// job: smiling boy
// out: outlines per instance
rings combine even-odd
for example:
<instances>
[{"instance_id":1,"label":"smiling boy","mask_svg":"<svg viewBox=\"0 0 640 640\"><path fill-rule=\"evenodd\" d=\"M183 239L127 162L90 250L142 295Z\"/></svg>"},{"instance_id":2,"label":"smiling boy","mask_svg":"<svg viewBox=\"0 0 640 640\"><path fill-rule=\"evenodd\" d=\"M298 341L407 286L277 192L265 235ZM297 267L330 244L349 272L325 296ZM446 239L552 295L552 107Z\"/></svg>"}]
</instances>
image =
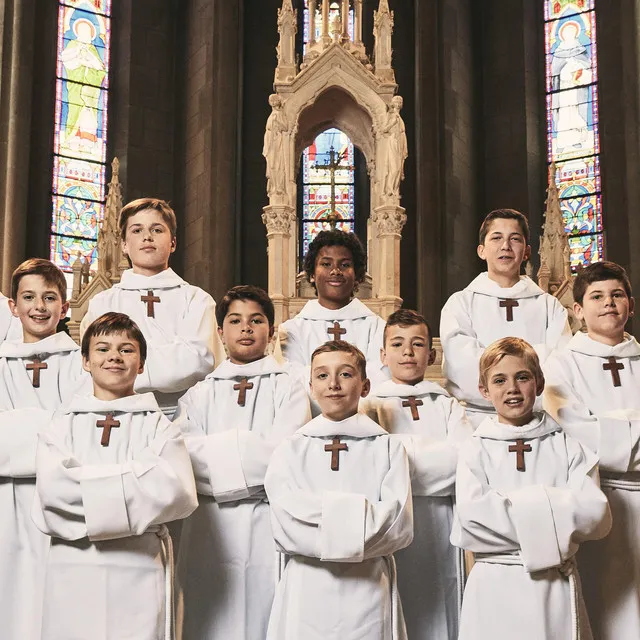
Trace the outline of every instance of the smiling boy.
<instances>
[{"instance_id":1,"label":"smiling boy","mask_svg":"<svg viewBox=\"0 0 640 640\"><path fill-rule=\"evenodd\" d=\"M545 385L537 354L529 344L518 338L503 338L486 348L479 365L479 391L495 408L497 415L485 418L470 440L461 447L456 480L456 517L451 537L452 543L475 554L476 562L471 570L464 593L459 640L476 640L516 638L524 640L592 638L577 582L577 569L574 557L581 542L606 536L612 520L606 498L598 487L597 457L568 436L546 412L534 413L534 404Z\"/></svg>"},{"instance_id":2,"label":"smiling boy","mask_svg":"<svg viewBox=\"0 0 640 640\"><path fill-rule=\"evenodd\" d=\"M499 209L488 213L481 227L479 235L478 256L487 263L487 271L477 276L464 290L453 294L442 309L440 331L444 356L443 372L447 380L447 388L457 399L466 403L467 414L475 427L493 410L490 404L478 391L478 362L485 347L501 337L512 336L523 338L533 345L543 363L552 351L566 343L571 337L566 311L557 299L541 290L529 277L520 275L521 266L530 256L528 221L522 213L511 209Z\"/></svg>"},{"instance_id":3,"label":"smiling boy","mask_svg":"<svg viewBox=\"0 0 640 640\"><path fill-rule=\"evenodd\" d=\"M39 436L36 493L32 516L39 529L52 538L46 569L42 638L134 638L144 640L173 637L171 542L165 523L188 516L197 506L196 491L188 453L180 432L161 412L152 393L134 394L134 382L144 368L147 344L137 325L125 314L109 312L88 326L82 341L83 368L92 376L93 396L76 396Z\"/></svg>"},{"instance_id":4,"label":"smiling boy","mask_svg":"<svg viewBox=\"0 0 640 640\"><path fill-rule=\"evenodd\" d=\"M429 327L424 317L412 310L401 309L389 316L384 332L384 345L380 357L390 372L392 379L373 388L372 393L361 402L360 408L395 438L403 443L407 451L411 470L415 535L411 545L397 553L398 583L409 638L434 638L456 640L458 632L459 597L463 567L461 555L449 542L453 513L453 499L458 448L473 432L462 407L440 385L424 379L425 371L435 358Z\"/></svg>"},{"instance_id":5,"label":"smiling boy","mask_svg":"<svg viewBox=\"0 0 640 640\"><path fill-rule=\"evenodd\" d=\"M412 504L408 462L402 442L392 438L368 417L358 413L358 403L369 391L365 357L355 346L343 341L332 341L318 347L311 356L311 394L323 412L280 444L271 458L265 480L265 487L270 504L273 535L280 551L289 557L277 588L267 636L267 640L278 640L366 638L370 640L405 640L407 636L395 580L395 564L392 554L410 543L413 536Z\"/></svg>"},{"instance_id":6,"label":"smiling boy","mask_svg":"<svg viewBox=\"0 0 640 640\"><path fill-rule=\"evenodd\" d=\"M311 355L316 348L329 340L343 340L355 345L364 353L367 361L367 375L374 384L389 378L382 369L379 356L385 322L355 297L357 286L364 281L366 270L366 255L362 244L355 234L337 230L320 232L311 243L304 260L304 269L307 278L317 292L317 300L308 301L297 316L282 323L279 329L279 337L284 356L296 366L304 367L303 377L308 378Z\"/></svg>"},{"instance_id":7,"label":"smiling boy","mask_svg":"<svg viewBox=\"0 0 640 640\"><path fill-rule=\"evenodd\" d=\"M148 356L144 371L136 381L136 392L153 392L161 408L169 416L173 415L179 398L185 391L212 371L214 366L215 304L211 296L199 288L188 284L169 267L169 260L176 248L176 219L174 211L165 201L153 198L141 198L124 205L119 217L119 227L123 250L133 266L124 272L120 282L92 298L81 326L81 334L96 317L111 310L127 313L141 329L148 343Z\"/></svg>"},{"instance_id":8,"label":"smiling boy","mask_svg":"<svg viewBox=\"0 0 640 640\"><path fill-rule=\"evenodd\" d=\"M614 262L602 262L590 265L579 271L574 282L574 313L586 326L586 332L578 332L565 348L554 354L547 362L548 385L545 394L545 406L566 431L599 456L601 483L610 503L613 515L612 532L605 540L583 546L580 552L580 563L585 595L596 637L602 640L625 640L640 637L640 534L637 527L640 507L640 346L634 337L625 332L625 326L634 309L631 284L625 270Z\"/></svg>"},{"instance_id":9,"label":"smiling boy","mask_svg":"<svg viewBox=\"0 0 640 640\"><path fill-rule=\"evenodd\" d=\"M265 636L274 592L277 556L269 521L269 509L264 490L264 477L272 451L283 438L292 434L309 419L309 400L301 381L265 352L274 333L274 306L265 291L253 286L237 286L228 291L216 309L220 335L228 353L228 359L182 397L174 420L183 432L194 468L200 504L195 513L185 521L180 538L178 573L184 610L181 639L186 640L229 640L262 640Z\"/></svg>"}]
</instances>

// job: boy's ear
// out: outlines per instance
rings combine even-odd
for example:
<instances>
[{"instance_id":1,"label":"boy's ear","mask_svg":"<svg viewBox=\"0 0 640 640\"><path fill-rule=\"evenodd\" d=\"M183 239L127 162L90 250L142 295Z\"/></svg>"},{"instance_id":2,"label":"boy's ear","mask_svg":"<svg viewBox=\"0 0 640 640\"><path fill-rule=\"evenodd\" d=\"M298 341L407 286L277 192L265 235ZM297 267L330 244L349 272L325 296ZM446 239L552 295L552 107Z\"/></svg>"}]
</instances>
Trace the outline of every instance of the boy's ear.
<instances>
[{"instance_id":1,"label":"boy's ear","mask_svg":"<svg viewBox=\"0 0 640 640\"><path fill-rule=\"evenodd\" d=\"M581 322L583 322L584 318L583 308L582 307L579 303L575 302L573 304L573 311L576 318Z\"/></svg>"},{"instance_id":2,"label":"boy's ear","mask_svg":"<svg viewBox=\"0 0 640 640\"><path fill-rule=\"evenodd\" d=\"M477 254L482 260L486 260L485 255L485 248L483 244L481 244L477 246Z\"/></svg>"},{"instance_id":3,"label":"boy's ear","mask_svg":"<svg viewBox=\"0 0 640 640\"><path fill-rule=\"evenodd\" d=\"M430 366L434 364L436 359L436 350L432 348L433 349L430 349L428 358L427 362L427 366Z\"/></svg>"},{"instance_id":4,"label":"boy's ear","mask_svg":"<svg viewBox=\"0 0 640 640\"><path fill-rule=\"evenodd\" d=\"M137 373L138 373L138 375L142 374L144 371L145 362L142 360L140 360L140 362Z\"/></svg>"},{"instance_id":5,"label":"boy's ear","mask_svg":"<svg viewBox=\"0 0 640 640\"><path fill-rule=\"evenodd\" d=\"M88 359L83 356L82 357L82 364L83 370L90 373L90 369L88 361Z\"/></svg>"},{"instance_id":6,"label":"boy's ear","mask_svg":"<svg viewBox=\"0 0 640 640\"><path fill-rule=\"evenodd\" d=\"M531 246L529 245L527 245L524 252L522 261L523 263L527 261L530 258L531 254Z\"/></svg>"},{"instance_id":7,"label":"boy's ear","mask_svg":"<svg viewBox=\"0 0 640 640\"><path fill-rule=\"evenodd\" d=\"M387 365L386 360L386 352L383 346L381 349L380 347L380 357L381 363L385 366Z\"/></svg>"},{"instance_id":8,"label":"boy's ear","mask_svg":"<svg viewBox=\"0 0 640 640\"><path fill-rule=\"evenodd\" d=\"M488 389L483 385L479 383L478 388L481 394L486 400L490 400Z\"/></svg>"},{"instance_id":9,"label":"boy's ear","mask_svg":"<svg viewBox=\"0 0 640 640\"><path fill-rule=\"evenodd\" d=\"M369 394L371 387L371 383L369 379L368 378L364 380L361 394L360 398L364 398Z\"/></svg>"},{"instance_id":10,"label":"boy's ear","mask_svg":"<svg viewBox=\"0 0 640 640\"><path fill-rule=\"evenodd\" d=\"M545 387L545 380L543 375L540 380L538 382L536 390L536 395L538 396L542 395L543 392Z\"/></svg>"},{"instance_id":11,"label":"boy's ear","mask_svg":"<svg viewBox=\"0 0 640 640\"><path fill-rule=\"evenodd\" d=\"M170 251L171 253L175 252L177 245L177 240L176 236L173 236L171 240L171 246Z\"/></svg>"},{"instance_id":12,"label":"boy's ear","mask_svg":"<svg viewBox=\"0 0 640 640\"><path fill-rule=\"evenodd\" d=\"M14 299L10 298L8 300L8 304L11 312L14 317L19 317L18 315L16 303Z\"/></svg>"},{"instance_id":13,"label":"boy's ear","mask_svg":"<svg viewBox=\"0 0 640 640\"><path fill-rule=\"evenodd\" d=\"M629 317L631 317L634 315L635 305L635 299L632 297L630 297L629 300Z\"/></svg>"},{"instance_id":14,"label":"boy's ear","mask_svg":"<svg viewBox=\"0 0 640 640\"><path fill-rule=\"evenodd\" d=\"M62 305L61 309L60 320L62 320L67 314L69 308L70 302L68 301Z\"/></svg>"},{"instance_id":15,"label":"boy's ear","mask_svg":"<svg viewBox=\"0 0 640 640\"><path fill-rule=\"evenodd\" d=\"M274 325L270 325L269 330L269 338L270 340L273 339L275 329Z\"/></svg>"},{"instance_id":16,"label":"boy's ear","mask_svg":"<svg viewBox=\"0 0 640 640\"><path fill-rule=\"evenodd\" d=\"M121 249L124 254L128 256L127 245L126 239L122 238L121 241Z\"/></svg>"}]
</instances>

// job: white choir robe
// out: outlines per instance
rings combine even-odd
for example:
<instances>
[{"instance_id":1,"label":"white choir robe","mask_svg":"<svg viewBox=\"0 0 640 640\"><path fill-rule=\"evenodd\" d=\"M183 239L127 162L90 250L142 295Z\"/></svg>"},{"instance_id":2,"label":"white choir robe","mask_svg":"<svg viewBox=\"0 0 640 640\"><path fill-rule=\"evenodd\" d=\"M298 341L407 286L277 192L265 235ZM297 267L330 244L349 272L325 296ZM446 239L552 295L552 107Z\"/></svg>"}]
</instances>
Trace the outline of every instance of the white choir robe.
<instances>
[{"instance_id":1,"label":"white choir robe","mask_svg":"<svg viewBox=\"0 0 640 640\"><path fill-rule=\"evenodd\" d=\"M438 384L425 380L415 385L399 384L390 380L373 389L372 393L361 402L360 409L405 445L410 465L413 498L414 538L411 545L395 554L398 571L398 584L409 639L456 640L458 635L459 601L464 568L462 554L449 540L453 517L453 499L459 446L472 435L472 428L461 405ZM413 420L411 406L402 406L408 397L414 397L423 404L416 407L419 419Z\"/></svg>"},{"instance_id":2,"label":"white choir robe","mask_svg":"<svg viewBox=\"0 0 640 640\"><path fill-rule=\"evenodd\" d=\"M0 343L5 340L12 340L23 341L23 335L22 326L19 319L13 316L8 305L8 299L4 295L0 294Z\"/></svg>"},{"instance_id":3,"label":"white choir robe","mask_svg":"<svg viewBox=\"0 0 640 640\"><path fill-rule=\"evenodd\" d=\"M373 312L358 299L354 298L346 305L340 309L332 310L322 306L317 299L308 301L297 315L281 324L279 328L279 340L283 354L298 370L305 381L309 381L311 357L314 350L326 342L334 339L333 335L327 332L334 327L334 322L338 322L341 328L347 332L338 337L352 344L361 350L367 361L367 374L373 386L390 378L380 359L380 350L383 345L384 320Z\"/></svg>"},{"instance_id":4,"label":"white choir robe","mask_svg":"<svg viewBox=\"0 0 640 640\"><path fill-rule=\"evenodd\" d=\"M52 538L46 569L45 594L42 640L123 640L166 640L170 612L172 555L169 536L164 523L188 516L197 507L197 496L189 455L180 431L161 412L153 395L149 393L107 401L78 396L54 418L50 428L40 433L36 464L37 480L32 516L38 528ZM96 423L104 418L110 412L120 426L111 430L108 445L101 446L103 431Z\"/></svg>"},{"instance_id":5,"label":"white choir robe","mask_svg":"<svg viewBox=\"0 0 640 640\"><path fill-rule=\"evenodd\" d=\"M48 426L53 415L53 410L30 408L4 411L0 412L0 595L1 637L5 640L39 640L43 598L44 570L50 539L37 528L31 519L31 510L35 489L37 433Z\"/></svg>"},{"instance_id":6,"label":"white choir robe","mask_svg":"<svg viewBox=\"0 0 640 640\"><path fill-rule=\"evenodd\" d=\"M627 333L621 343L611 346L593 340L585 333L577 333L563 350L558 351L548 360L546 371L547 384L544 396L545 406L565 430L585 446L598 454L604 492L608 497L613 517L612 531L606 539L582 545L579 554L585 599L597 640L635 640L640 637L640 531L637 526L640 519L640 344ZM618 370L620 386L615 387L611 372L602 368L612 356L625 368ZM606 487L609 478L627 480L635 486L630 490Z\"/></svg>"},{"instance_id":7,"label":"white choir robe","mask_svg":"<svg viewBox=\"0 0 640 640\"><path fill-rule=\"evenodd\" d=\"M264 477L273 450L277 444L307 422L310 416L308 396L301 382L270 355L254 362L239 366L227 359L209 376L186 393L180 401L174 421L182 430L192 461L200 503L198 509L183 523L178 557L177 574L180 590L179 603L185 610L181 637L185 640L264 640L276 583L277 554L270 526L269 509L264 490ZM238 404L239 391L232 388L245 376L252 388L246 389L244 406Z\"/></svg>"},{"instance_id":8,"label":"white choir robe","mask_svg":"<svg viewBox=\"0 0 640 640\"><path fill-rule=\"evenodd\" d=\"M215 303L212 297L200 288L190 285L170 268L153 276L136 275L132 269L125 270L119 283L95 296L91 301L81 325L82 336L91 322L106 312L113 311L126 313L137 323L147 342L148 348L144 371L136 380L135 390L139 393L153 392L162 410L170 417L175 411L178 400L187 390L213 370L214 366L214 350L217 337L215 321ZM141 300L150 291L161 300L153 305L154 317L149 317L147 303Z\"/></svg>"},{"instance_id":9,"label":"white choir robe","mask_svg":"<svg viewBox=\"0 0 640 640\"><path fill-rule=\"evenodd\" d=\"M444 356L443 374L447 379L447 389L457 400L465 402L468 419L477 427L487 415L495 415L493 407L480 393L478 389L480 358L485 348L498 339L510 336L522 338L534 346L542 364L552 351L566 344L572 336L566 310L556 298L544 292L528 276L522 276L517 284L509 288L502 288L484 272L477 276L464 290L454 293L446 303L441 312L440 334ZM499 306L502 300L515 300L519 306L512 308L512 321L507 321L507 308Z\"/></svg>"},{"instance_id":10,"label":"white choir robe","mask_svg":"<svg viewBox=\"0 0 640 640\"><path fill-rule=\"evenodd\" d=\"M392 554L410 544L413 536L412 504L409 465L404 447L365 415L358 414L336 423L319 415L276 448L266 474L265 487L270 504L273 533L278 549L288 557L281 580L277 587L267 635L267 640L405 640L407 636L395 576L395 562ZM324 449L337 436L349 449L339 452L339 470L331 470L332 454Z\"/></svg>"},{"instance_id":11,"label":"white choir robe","mask_svg":"<svg viewBox=\"0 0 640 640\"><path fill-rule=\"evenodd\" d=\"M451 539L453 544L478 554L488 554L487 562L478 555L469 576L464 594L459 640L572 640L571 591L569 581L558 568L573 557L582 541L604 537L610 529L611 517L606 497L598 487L597 457L564 432L547 413L535 413L532 422L520 427L502 424L494 417L486 418L469 441L461 447L456 480L456 514ZM524 453L525 471L517 471L517 454L508 450L520 438L532 451ZM581 640L590 640L591 634L583 604L579 598ZM513 554L520 564L490 563L491 555Z\"/></svg>"},{"instance_id":12,"label":"white choir robe","mask_svg":"<svg viewBox=\"0 0 640 640\"><path fill-rule=\"evenodd\" d=\"M60 332L34 343L6 340L0 344L0 411L24 408L38 408L55 410L70 400L73 394L80 391L90 393L90 377L83 369L79 346L64 332ZM25 368L32 364L33 358L39 358L48 368L39 370L39 387L33 387L34 371Z\"/></svg>"}]
</instances>

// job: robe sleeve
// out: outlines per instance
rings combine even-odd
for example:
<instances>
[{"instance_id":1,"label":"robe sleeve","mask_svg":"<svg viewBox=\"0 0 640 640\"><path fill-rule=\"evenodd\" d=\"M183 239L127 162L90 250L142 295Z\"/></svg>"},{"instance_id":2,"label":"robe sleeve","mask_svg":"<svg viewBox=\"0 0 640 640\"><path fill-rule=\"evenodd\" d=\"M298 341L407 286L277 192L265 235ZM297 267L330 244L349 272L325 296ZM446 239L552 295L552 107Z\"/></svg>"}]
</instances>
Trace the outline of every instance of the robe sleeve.
<instances>
[{"instance_id":1,"label":"robe sleeve","mask_svg":"<svg viewBox=\"0 0 640 640\"><path fill-rule=\"evenodd\" d=\"M451 393L459 400L463 400L476 406L490 408L491 404L481 395L478 388L479 378L479 364L480 358L485 348L479 341L473 328L470 314L465 304L464 292L457 292L451 296L441 311L440 333L444 357L443 366L443 374L447 379Z\"/></svg>"},{"instance_id":2,"label":"robe sleeve","mask_svg":"<svg viewBox=\"0 0 640 640\"><path fill-rule=\"evenodd\" d=\"M546 385L543 398L545 410L562 426L563 430L599 457L600 466L610 471L624 473L630 470L632 463L632 456L637 456L638 442L638 432L632 421L626 419L593 415L574 391L570 375L558 356L552 356L547 362L545 368Z\"/></svg>"},{"instance_id":3,"label":"robe sleeve","mask_svg":"<svg viewBox=\"0 0 640 640\"><path fill-rule=\"evenodd\" d=\"M421 435L399 434L392 436L401 440L406 448L411 470L412 491L414 496L425 496L440 497L454 494L457 463L460 446L472 435L473 429L466 417L464 409L455 399L442 396L435 401L444 405L444 418L447 423L447 438L443 440Z\"/></svg>"},{"instance_id":4,"label":"robe sleeve","mask_svg":"<svg viewBox=\"0 0 640 640\"><path fill-rule=\"evenodd\" d=\"M135 387L137 392L156 391L164 393L173 393L189 389L214 369L214 357L213 353L216 328L215 319L215 303L210 295L199 289L193 288L179 327L175 335L164 344L149 344L147 357L143 373L138 376Z\"/></svg>"},{"instance_id":5,"label":"robe sleeve","mask_svg":"<svg viewBox=\"0 0 640 640\"><path fill-rule=\"evenodd\" d=\"M578 442L569 437L564 436L566 444L566 453L569 463L567 485L563 487L533 485L510 492L513 518L521 549L521 557L527 571L532 572L558 566L576 553L580 543L586 540L600 539L609 532L611 525L611 516L607 499L599 487L596 456L581 447Z\"/></svg>"},{"instance_id":6,"label":"robe sleeve","mask_svg":"<svg viewBox=\"0 0 640 640\"><path fill-rule=\"evenodd\" d=\"M198 386L187 393L180 401L174 421L183 433L193 466L198 492L203 495L213 496L218 503L244 499L263 491L264 478L270 458L276 445L285 437L293 433L310 419L309 402L305 390L295 376L283 375L280 381L279 396L273 423L266 434L250 431L242 431L234 428L207 435L206 415L198 407L206 406L206 400L203 396L208 390L204 385Z\"/></svg>"},{"instance_id":7,"label":"robe sleeve","mask_svg":"<svg viewBox=\"0 0 640 640\"><path fill-rule=\"evenodd\" d=\"M383 338L385 325L385 321L381 317L375 316L375 324L372 328L372 333L365 356L367 365L367 377L370 379L372 386L388 380L390 376L386 373L387 369L383 367L380 356L380 351L383 345Z\"/></svg>"},{"instance_id":8,"label":"robe sleeve","mask_svg":"<svg viewBox=\"0 0 640 640\"><path fill-rule=\"evenodd\" d=\"M456 513L450 541L456 546L478 553L507 553L517 551L519 547L518 537L512 516L511 503L507 495L501 493L490 486L483 465L484 454L480 438L473 438L461 448L456 475Z\"/></svg>"},{"instance_id":9,"label":"robe sleeve","mask_svg":"<svg viewBox=\"0 0 640 640\"><path fill-rule=\"evenodd\" d=\"M53 415L53 411L33 408L5 411L0 413L0 477L23 478L36 478L36 455L39 432L48 427Z\"/></svg>"},{"instance_id":10,"label":"robe sleeve","mask_svg":"<svg viewBox=\"0 0 640 640\"><path fill-rule=\"evenodd\" d=\"M300 454L300 439L307 436L295 436L284 441L274 452L265 479L265 486L271 507L272 531L279 550L290 555L301 555L332 562L358 562L375 557L388 555L409 545L413 537L412 503L408 464L405 451L400 443L389 438L389 468L380 486L380 500L373 502L361 494L338 491L315 492L299 485L291 465Z\"/></svg>"},{"instance_id":11,"label":"robe sleeve","mask_svg":"<svg viewBox=\"0 0 640 640\"><path fill-rule=\"evenodd\" d=\"M311 354L306 354L303 346L296 335L295 328L295 324L290 320L280 324L278 332L278 342L283 355L289 362L304 366L307 366Z\"/></svg>"},{"instance_id":12,"label":"robe sleeve","mask_svg":"<svg viewBox=\"0 0 640 640\"><path fill-rule=\"evenodd\" d=\"M541 363L543 364L554 351L563 347L570 341L572 334L569 323L567 311L559 301L551 295L546 295L547 307L547 327L544 343L533 345L539 357Z\"/></svg>"},{"instance_id":13,"label":"robe sleeve","mask_svg":"<svg viewBox=\"0 0 640 640\"><path fill-rule=\"evenodd\" d=\"M68 540L76 540L86 537L93 541L116 539L144 533L148 527L187 517L197 506L197 497L189 457L179 430L167 421L151 443L131 460L118 464L80 464L58 433L52 429L40 434L37 456L37 470L36 493L32 514L36 526L46 534Z\"/></svg>"}]
</instances>

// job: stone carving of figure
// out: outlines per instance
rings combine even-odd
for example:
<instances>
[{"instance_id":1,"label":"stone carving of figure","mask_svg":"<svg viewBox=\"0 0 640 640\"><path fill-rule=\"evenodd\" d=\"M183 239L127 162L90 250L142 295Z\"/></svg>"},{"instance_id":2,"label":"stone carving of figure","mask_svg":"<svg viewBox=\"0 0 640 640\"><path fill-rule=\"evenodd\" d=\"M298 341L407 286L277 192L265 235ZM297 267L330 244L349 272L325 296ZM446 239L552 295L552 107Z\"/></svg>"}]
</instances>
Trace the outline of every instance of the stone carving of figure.
<instances>
[{"instance_id":1,"label":"stone carving of figure","mask_svg":"<svg viewBox=\"0 0 640 640\"><path fill-rule=\"evenodd\" d=\"M381 139L381 149L379 169L382 173L380 186L383 196L399 196L400 183L404 176L403 170L404 162L408 155L407 142L404 123L399 113L403 104L403 98L395 95L391 100L385 125L379 132Z\"/></svg>"},{"instance_id":2,"label":"stone carving of figure","mask_svg":"<svg viewBox=\"0 0 640 640\"><path fill-rule=\"evenodd\" d=\"M270 94L269 103L272 108L272 112L267 121L264 139L263 154L266 160L267 168L266 172L267 178L267 191L270 198L274 197L278 198L286 193L287 160L287 147L286 143L288 128L283 109L282 98L276 94Z\"/></svg>"}]
</instances>

